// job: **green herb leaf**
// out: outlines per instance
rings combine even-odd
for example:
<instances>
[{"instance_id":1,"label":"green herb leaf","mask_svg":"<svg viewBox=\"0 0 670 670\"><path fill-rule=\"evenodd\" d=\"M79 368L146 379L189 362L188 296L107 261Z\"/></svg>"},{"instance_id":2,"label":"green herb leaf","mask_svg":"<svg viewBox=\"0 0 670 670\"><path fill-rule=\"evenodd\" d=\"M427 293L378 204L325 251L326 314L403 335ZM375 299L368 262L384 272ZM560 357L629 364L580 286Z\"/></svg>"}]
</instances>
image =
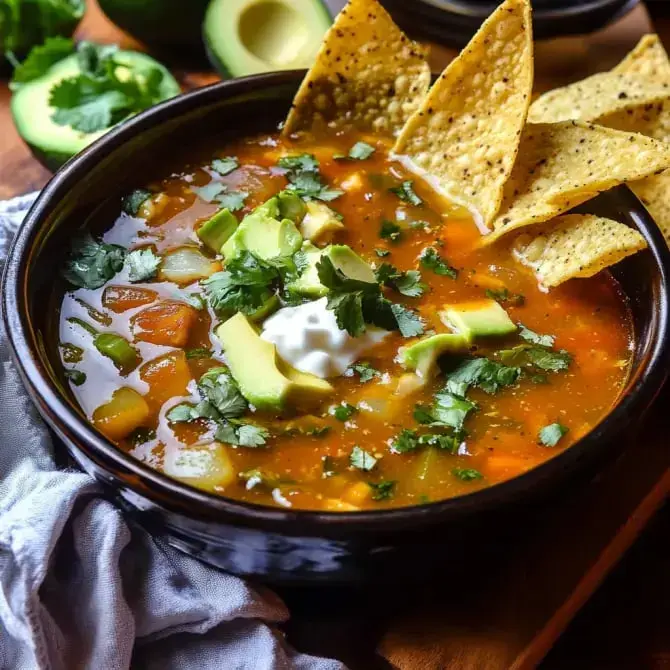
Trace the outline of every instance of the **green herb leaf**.
<instances>
[{"instance_id":1,"label":"green herb leaf","mask_svg":"<svg viewBox=\"0 0 670 670\"><path fill-rule=\"evenodd\" d=\"M240 211L244 206L245 201L248 196L248 192L238 191L225 191L218 196L216 200L221 206L223 208L227 209L231 212Z\"/></svg>"},{"instance_id":2,"label":"green herb leaf","mask_svg":"<svg viewBox=\"0 0 670 670\"><path fill-rule=\"evenodd\" d=\"M74 42L70 39L59 36L47 38L43 44L33 47L24 61L15 67L10 85L11 90L18 90L22 84L42 76L56 63L74 53Z\"/></svg>"},{"instance_id":3,"label":"green herb leaf","mask_svg":"<svg viewBox=\"0 0 670 670\"><path fill-rule=\"evenodd\" d=\"M71 381L75 386L80 386L85 382L87 377L85 373L76 369L72 368L70 369L65 369L64 371L65 377Z\"/></svg>"},{"instance_id":4,"label":"green herb leaf","mask_svg":"<svg viewBox=\"0 0 670 670\"><path fill-rule=\"evenodd\" d=\"M510 386L516 382L521 372L519 367L509 367L486 358L480 358L468 359L459 364L455 369L448 374L446 389L450 392L463 397L470 386L476 386L491 394L497 392L501 387Z\"/></svg>"},{"instance_id":5,"label":"green herb leaf","mask_svg":"<svg viewBox=\"0 0 670 670\"><path fill-rule=\"evenodd\" d=\"M431 408L420 404L414 411L414 418L421 423L433 426L441 426L450 427L457 431L461 431L465 420L470 411L472 411L477 406L472 402L462 397L456 395L447 390L444 390L436 394L434 403Z\"/></svg>"},{"instance_id":6,"label":"green herb leaf","mask_svg":"<svg viewBox=\"0 0 670 670\"><path fill-rule=\"evenodd\" d=\"M385 257L391 254L390 250L386 249L379 248L375 248L374 250L377 256L380 257Z\"/></svg>"},{"instance_id":7,"label":"green herb leaf","mask_svg":"<svg viewBox=\"0 0 670 670\"><path fill-rule=\"evenodd\" d=\"M197 293L178 293L177 297L182 300L195 309L201 311L205 306L205 302L201 295Z\"/></svg>"},{"instance_id":8,"label":"green herb leaf","mask_svg":"<svg viewBox=\"0 0 670 670\"><path fill-rule=\"evenodd\" d=\"M402 235L402 229L398 223L388 220L383 220L380 225L379 234L380 238L389 240L390 242L395 243L399 241Z\"/></svg>"},{"instance_id":9,"label":"green herb leaf","mask_svg":"<svg viewBox=\"0 0 670 670\"><path fill-rule=\"evenodd\" d=\"M226 185L221 182L216 181L212 181L203 187L191 187L191 191L195 193L198 197L207 202L220 204L222 208L228 209L230 212L238 211L244 207L244 203L249 194L242 191L230 191Z\"/></svg>"},{"instance_id":10,"label":"green herb leaf","mask_svg":"<svg viewBox=\"0 0 670 670\"><path fill-rule=\"evenodd\" d=\"M416 450L419 446L418 436L416 431L407 429L403 429L400 434L393 439L390 446L392 451L396 453L405 453Z\"/></svg>"},{"instance_id":11,"label":"green herb leaf","mask_svg":"<svg viewBox=\"0 0 670 670\"><path fill-rule=\"evenodd\" d=\"M498 351L497 355L504 364L522 367L535 367L547 371L555 372L567 370L572 360L572 356L567 352L563 350L555 351L539 345L525 344L521 344L511 349Z\"/></svg>"},{"instance_id":12,"label":"green herb leaf","mask_svg":"<svg viewBox=\"0 0 670 670\"><path fill-rule=\"evenodd\" d=\"M553 347L555 340L554 336L548 335L541 335L525 327L522 323L518 323L519 330L519 336L523 339L529 342L546 347Z\"/></svg>"},{"instance_id":13,"label":"green herb leaf","mask_svg":"<svg viewBox=\"0 0 670 670\"><path fill-rule=\"evenodd\" d=\"M333 416L338 420L344 422L348 420L354 414L358 412L357 407L347 403L342 403L334 408L332 412Z\"/></svg>"},{"instance_id":14,"label":"green herb leaf","mask_svg":"<svg viewBox=\"0 0 670 670\"><path fill-rule=\"evenodd\" d=\"M442 276L447 276L456 280L458 274L457 270L449 265L447 261L443 258L440 255L436 249L432 247L424 248L419 257L420 263L423 267L432 271L436 274Z\"/></svg>"},{"instance_id":15,"label":"green herb leaf","mask_svg":"<svg viewBox=\"0 0 670 670\"><path fill-rule=\"evenodd\" d=\"M376 483L374 482L367 482L373 488L374 492L371 498L375 501L380 501L390 499L393 497L395 487L397 482L394 480L385 480Z\"/></svg>"},{"instance_id":16,"label":"green herb leaf","mask_svg":"<svg viewBox=\"0 0 670 670\"><path fill-rule=\"evenodd\" d=\"M338 473L333 457L329 456L324 456L322 459L322 478L328 478L334 476Z\"/></svg>"},{"instance_id":17,"label":"green herb leaf","mask_svg":"<svg viewBox=\"0 0 670 670\"><path fill-rule=\"evenodd\" d=\"M286 170L286 176L290 183L286 190L292 190L305 200L318 199L324 201L331 201L342 195L345 191L329 188L323 184L319 169L319 163L312 154L303 154L294 156L286 156L279 159L278 166Z\"/></svg>"},{"instance_id":18,"label":"green herb leaf","mask_svg":"<svg viewBox=\"0 0 670 670\"><path fill-rule=\"evenodd\" d=\"M265 445L270 433L264 428L255 424L236 421L220 425L217 429L215 435L216 440L233 445L254 448Z\"/></svg>"},{"instance_id":19,"label":"green herb leaf","mask_svg":"<svg viewBox=\"0 0 670 670\"><path fill-rule=\"evenodd\" d=\"M155 277L161 262L161 257L156 255L151 249L137 249L128 253L125 260L129 273L128 275L131 282L140 282Z\"/></svg>"},{"instance_id":20,"label":"green herb leaf","mask_svg":"<svg viewBox=\"0 0 670 670\"><path fill-rule=\"evenodd\" d=\"M396 290L403 295L410 297L420 297L427 288L425 284L421 283L421 272L414 270L404 271L399 271L396 267L388 263L382 263L375 272L378 281L382 284Z\"/></svg>"},{"instance_id":21,"label":"green herb leaf","mask_svg":"<svg viewBox=\"0 0 670 670\"><path fill-rule=\"evenodd\" d=\"M231 418L241 416L248 408L248 403L241 393L237 384L226 367L216 367L209 370L201 377L198 383L198 388L203 398L213 405L223 418Z\"/></svg>"},{"instance_id":22,"label":"green herb leaf","mask_svg":"<svg viewBox=\"0 0 670 670\"><path fill-rule=\"evenodd\" d=\"M124 212L132 216L137 216L140 208L145 201L150 198L153 194L149 191L145 189L136 189L122 199L122 208Z\"/></svg>"},{"instance_id":23,"label":"green herb leaf","mask_svg":"<svg viewBox=\"0 0 670 670\"><path fill-rule=\"evenodd\" d=\"M156 439L156 430L146 427L138 427L127 438L134 448L147 443Z\"/></svg>"},{"instance_id":24,"label":"green herb leaf","mask_svg":"<svg viewBox=\"0 0 670 670\"><path fill-rule=\"evenodd\" d=\"M239 166L239 162L237 158L233 156L228 156L226 157L214 159L211 164L212 169L222 176L229 174L236 170Z\"/></svg>"},{"instance_id":25,"label":"green herb leaf","mask_svg":"<svg viewBox=\"0 0 670 670\"><path fill-rule=\"evenodd\" d=\"M429 446L437 448L441 450L447 451L452 454L457 454L461 443L461 440L458 435L434 434L425 434L419 437L419 445L424 446Z\"/></svg>"},{"instance_id":26,"label":"green herb leaf","mask_svg":"<svg viewBox=\"0 0 670 670\"><path fill-rule=\"evenodd\" d=\"M399 304L391 304L391 310L396 319L399 331L405 337L413 337L423 334L425 328L423 322L419 316L409 309Z\"/></svg>"},{"instance_id":27,"label":"green herb leaf","mask_svg":"<svg viewBox=\"0 0 670 670\"><path fill-rule=\"evenodd\" d=\"M373 469L377 463L377 459L369 453L358 446L354 446L350 456L350 462L351 466L364 471L369 471Z\"/></svg>"},{"instance_id":28,"label":"green herb leaf","mask_svg":"<svg viewBox=\"0 0 670 670\"><path fill-rule=\"evenodd\" d=\"M381 377L381 373L370 365L369 363L362 362L351 365L348 369L350 374L358 373L360 382L365 383L370 381L376 377Z\"/></svg>"},{"instance_id":29,"label":"green herb leaf","mask_svg":"<svg viewBox=\"0 0 670 670\"><path fill-rule=\"evenodd\" d=\"M494 300L502 305L508 304L512 306L521 306L525 304L525 297L521 294L511 294L507 288L502 289L487 289L485 292L486 297Z\"/></svg>"},{"instance_id":30,"label":"green herb leaf","mask_svg":"<svg viewBox=\"0 0 670 670\"><path fill-rule=\"evenodd\" d=\"M61 343L59 346L62 352L62 356L63 362L72 364L81 362L82 358L83 360L84 350L80 347L70 343Z\"/></svg>"},{"instance_id":31,"label":"green herb leaf","mask_svg":"<svg viewBox=\"0 0 670 670\"><path fill-rule=\"evenodd\" d=\"M187 359L201 359L210 358L212 354L211 350L204 348L194 348L185 350L185 354Z\"/></svg>"},{"instance_id":32,"label":"green herb leaf","mask_svg":"<svg viewBox=\"0 0 670 670\"><path fill-rule=\"evenodd\" d=\"M463 481L472 481L483 478L483 475L478 470L469 468L464 468L456 467L451 470L451 472L454 476Z\"/></svg>"},{"instance_id":33,"label":"green herb leaf","mask_svg":"<svg viewBox=\"0 0 670 670\"><path fill-rule=\"evenodd\" d=\"M359 141L354 144L348 153L348 157L355 160L364 160L370 157L375 151L374 147L362 141Z\"/></svg>"},{"instance_id":34,"label":"green herb leaf","mask_svg":"<svg viewBox=\"0 0 670 670\"><path fill-rule=\"evenodd\" d=\"M539 433L538 439L541 444L547 447L552 447L556 446L563 436L568 432L568 428L559 423L553 423L542 428Z\"/></svg>"},{"instance_id":35,"label":"green herb leaf","mask_svg":"<svg viewBox=\"0 0 670 670\"><path fill-rule=\"evenodd\" d=\"M81 288L96 289L102 286L119 272L123 267L126 251L122 246L107 244L96 240L88 233L74 241L62 272L63 277L71 284Z\"/></svg>"},{"instance_id":36,"label":"green herb leaf","mask_svg":"<svg viewBox=\"0 0 670 670\"><path fill-rule=\"evenodd\" d=\"M192 406L186 403L177 405L171 409L165 414L169 422L174 423L189 422L199 418L199 417Z\"/></svg>"},{"instance_id":37,"label":"green herb leaf","mask_svg":"<svg viewBox=\"0 0 670 670\"><path fill-rule=\"evenodd\" d=\"M395 194L402 200L415 206L419 206L423 204L423 200L413 191L413 180L406 180L396 187L390 188L389 191Z\"/></svg>"}]
</instances>

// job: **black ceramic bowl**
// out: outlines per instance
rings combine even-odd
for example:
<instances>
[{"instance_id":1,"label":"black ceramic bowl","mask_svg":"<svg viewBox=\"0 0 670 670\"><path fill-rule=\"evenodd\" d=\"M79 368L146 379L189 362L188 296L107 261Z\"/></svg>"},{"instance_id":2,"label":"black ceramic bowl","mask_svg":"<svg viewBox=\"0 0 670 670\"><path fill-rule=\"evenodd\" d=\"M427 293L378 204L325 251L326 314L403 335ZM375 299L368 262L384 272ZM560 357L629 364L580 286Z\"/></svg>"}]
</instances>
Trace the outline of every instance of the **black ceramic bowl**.
<instances>
[{"instance_id":1,"label":"black ceramic bowl","mask_svg":"<svg viewBox=\"0 0 670 670\"><path fill-rule=\"evenodd\" d=\"M635 326L634 369L617 408L586 437L545 464L516 479L464 496L417 507L356 513L290 511L243 503L210 495L162 475L120 451L87 423L74 401L61 374L52 335L55 316L48 298L69 240L81 223L107 203L113 208L122 194L169 170L180 147L217 146L227 138L272 129L284 117L304 72L289 72L263 75L217 84L168 101L113 130L68 163L45 188L17 234L7 262L3 291L3 313L15 359L34 402L80 466L100 481L114 499L152 532L164 534L170 543L210 563L240 574L261 576L276 581L352 581L390 576L395 579L408 572L427 576L431 560L441 566L461 559L475 548L490 547L499 530L519 527L519 514L557 493L569 491L578 479L586 480L626 442L621 436L647 408L665 380L668 363L668 280L669 254L662 237L637 199L624 187L605 194L590 204L590 211L606 214L641 230L650 247L615 267L614 273L629 297Z\"/></svg>"}]
</instances>

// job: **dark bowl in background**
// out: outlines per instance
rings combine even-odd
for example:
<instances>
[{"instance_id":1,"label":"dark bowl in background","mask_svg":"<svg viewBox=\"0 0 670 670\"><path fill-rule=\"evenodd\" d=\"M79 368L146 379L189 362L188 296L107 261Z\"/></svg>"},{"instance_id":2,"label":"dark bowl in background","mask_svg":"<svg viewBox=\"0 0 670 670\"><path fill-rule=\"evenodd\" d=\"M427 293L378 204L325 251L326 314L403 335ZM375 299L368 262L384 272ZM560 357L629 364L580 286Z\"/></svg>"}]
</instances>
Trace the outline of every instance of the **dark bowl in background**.
<instances>
[{"instance_id":1,"label":"dark bowl in background","mask_svg":"<svg viewBox=\"0 0 670 670\"><path fill-rule=\"evenodd\" d=\"M383 4L400 26L413 37L427 39L457 48L465 46L491 12L499 5L501 0L381 0ZM534 39L539 40L568 35L588 34L603 28L632 9L640 0L532 0Z\"/></svg>"},{"instance_id":2,"label":"dark bowl in background","mask_svg":"<svg viewBox=\"0 0 670 670\"><path fill-rule=\"evenodd\" d=\"M208 494L162 475L117 449L87 422L72 396L61 372L52 330L57 308L50 300L56 276L72 235L92 213L118 209L120 195L168 172L180 147L208 146L211 152L227 138L273 129L284 116L305 72L283 72L220 83L180 96L141 114L113 130L66 164L44 189L17 234L6 264L3 287L3 316L15 359L27 389L40 412L82 468L98 479L109 495L151 532L162 534L171 544L214 565L238 574L259 576L275 582L334 583L429 575L431 563L443 571L477 552L496 550L496 541L508 541L511 530L520 528L520 516L570 491L578 480L586 481L627 443L624 437L652 401L666 377L668 366L668 275L670 255L663 238L639 201L623 186L598 197L587 210L613 217L641 230L650 248L618 264L613 271L629 298L635 327L634 369L620 401L608 417L580 441L545 464L513 480L468 495L416 507L355 513L293 511L248 504Z\"/></svg>"}]
</instances>

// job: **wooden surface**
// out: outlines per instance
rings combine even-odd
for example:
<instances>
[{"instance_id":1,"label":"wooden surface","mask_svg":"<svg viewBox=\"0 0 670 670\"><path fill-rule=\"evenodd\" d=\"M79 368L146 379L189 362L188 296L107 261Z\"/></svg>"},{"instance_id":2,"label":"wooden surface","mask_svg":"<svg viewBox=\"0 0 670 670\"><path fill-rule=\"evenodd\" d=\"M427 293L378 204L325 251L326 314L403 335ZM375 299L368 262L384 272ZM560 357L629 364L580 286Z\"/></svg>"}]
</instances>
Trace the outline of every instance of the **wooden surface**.
<instances>
[{"instance_id":1,"label":"wooden surface","mask_svg":"<svg viewBox=\"0 0 670 670\"><path fill-rule=\"evenodd\" d=\"M343 659L353 668L389 667L374 652L378 642L382 654L397 668L412 670L472 669L501 670L537 667L550 649L555 646L541 667L553 670L565 668L670 668L670 543L666 530L670 512L663 513L637 547L574 622L558 645L556 640L642 532L670 493L670 454L666 437L670 432L670 418L664 410L667 394L642 423L638 433L621 437L631 443L622 457L587 487L576 488L567 499L547 512L540 527L502 553L495 565L476 575L445 575L444 582L417 591L334 595L329 599L322 594L285 593L295 617L288 630L290 640L307 651L332 655ZM544 90L608 68L616 63L650 27L645 11L641 7L599 35L562 39L536 45L536 88ZM9 92L4 81L0 85L0 199L43 187L50 174L35 162L15 132L9 111ZM140 46L113 28L92 3L78 36L136 47ZM215 80L209 72L176 72L185 89ZM434 69L441 69L454 53L435 46L432 56ZM667 46L670 42L670 25L657 27Z\"/></svg>"}]
</instances>

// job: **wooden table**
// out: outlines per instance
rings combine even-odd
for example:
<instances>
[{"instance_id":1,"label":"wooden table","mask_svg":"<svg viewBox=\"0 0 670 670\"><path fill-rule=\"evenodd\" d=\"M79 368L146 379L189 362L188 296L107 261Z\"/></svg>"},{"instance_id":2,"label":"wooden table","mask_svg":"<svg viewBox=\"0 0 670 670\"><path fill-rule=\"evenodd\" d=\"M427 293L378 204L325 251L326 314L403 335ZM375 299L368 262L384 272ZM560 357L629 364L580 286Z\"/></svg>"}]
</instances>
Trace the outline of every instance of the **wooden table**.
<instances>
[{"instance_id":1,"label":"wooden table","mask_svg":"<svg viewBox=\"0 0 670 670\"><path fill-rule=\"evenodd\" d=\"M519 543L497 567L498 576L486 585L474 585L456 606L449 595L448 580L436 593L414 594L408 599L399 593L382 595L372 602L367 594L351 594L325 602L322 594L285 592L295 616L287 632L296 645L308 651L338 656L356 668L389 667L373 653L378 640L383 638L381 649L400 669L435 670L454 668L490 670L537 667L555 670L567 668L670 668L670 510L659 513L635 547L570 626L542 663L543 658L583 604L589 599L662 506L670 490L670 450L667 446L670 418L664 408L667 392L642 424L625 454L588 487L576 489L570 498L547 514L545 530ZM645 11L640 7L606 31L589 37L562 39L536 45L536 88L544 90L613 66L651 26ZM5 81L0 87L0 199L42 187L50 175L32 157L14 130L8 106L10 95ZM111 25L92 2L78 36L99 41L118 42L127 48L140 46ZM176 72L186 89L215 80L211 73ZM434 69L441 69L454 53L438 46L432 51ZM656 27L670 47L670 24ZM380 615L396 610L392 620Z\"/></svg>"}]
</instances>

